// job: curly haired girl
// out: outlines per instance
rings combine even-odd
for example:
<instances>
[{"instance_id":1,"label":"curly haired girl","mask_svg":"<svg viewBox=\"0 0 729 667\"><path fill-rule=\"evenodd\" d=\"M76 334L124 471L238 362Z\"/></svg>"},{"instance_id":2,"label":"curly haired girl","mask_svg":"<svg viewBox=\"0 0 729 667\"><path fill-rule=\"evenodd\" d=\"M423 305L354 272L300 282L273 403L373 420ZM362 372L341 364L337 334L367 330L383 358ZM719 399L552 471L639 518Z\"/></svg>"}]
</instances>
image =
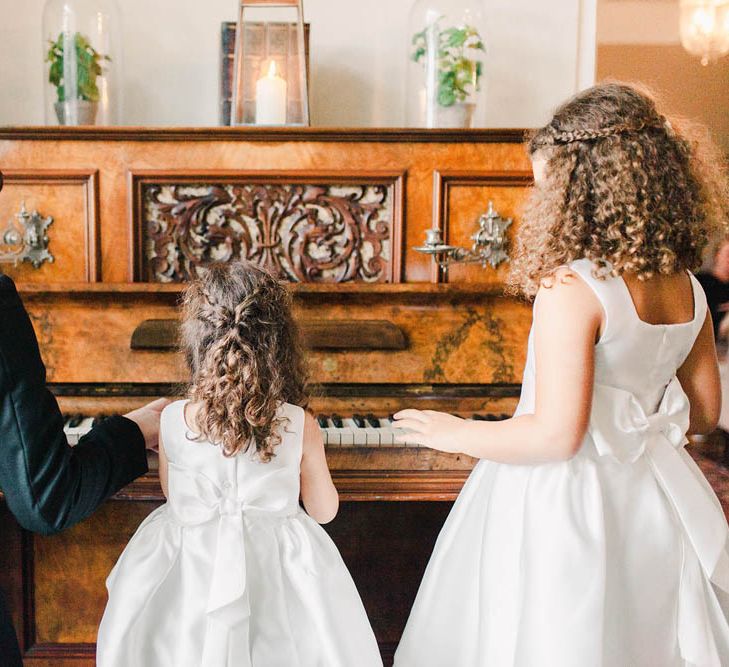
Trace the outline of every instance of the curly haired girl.
<instances>
[{"instance_id":1,"label":"curly haired girl","mask_svg":"<svg viewBox=\"0 0 729 667\"><path fill-rule=\"evenodd\" d=\"M263 667L276 665L382 667L378 649L358 593L336 547L316 521L329 522L337 512L338 498L327 467L321 433L315 420L304 409L307 403L305 367L286 289L264 271L246 262L212 266L184 292L182 341L191 376L188 400L175 401L163 411L160 434L160 478L167 503L152 513L137 530L108 578L109 600L98 634L97 662L100 667L159 667L163 665L218 667ZM307 513L299 507L300 495Z\"/></svg>"},{"instance_id":2,"label":"curly haired girl","mask_svg":"<svg viewBox=\"0 0 729 667\"><path fill-rule=\"evenodd\" d=\"M697 269L708 237L727 222L726 185L708 150L659 112L652 97L633 87L613 82L586 90L561 106L547 126L534 133L529 144L536 184L522 224L510 289L534 299L534 315L520 400L514 418L500 422L472 422L434 411L403 410L395 418L426 446L480 458L440 534L395 658L396 667L426 667L483 665L543 667L649 667L720 666L729 664L729 529L717 498L684 447L687 434L713 431L719 414L720 391L711 320L701 286L689 271Z\"/></svg>"}]
</instances>

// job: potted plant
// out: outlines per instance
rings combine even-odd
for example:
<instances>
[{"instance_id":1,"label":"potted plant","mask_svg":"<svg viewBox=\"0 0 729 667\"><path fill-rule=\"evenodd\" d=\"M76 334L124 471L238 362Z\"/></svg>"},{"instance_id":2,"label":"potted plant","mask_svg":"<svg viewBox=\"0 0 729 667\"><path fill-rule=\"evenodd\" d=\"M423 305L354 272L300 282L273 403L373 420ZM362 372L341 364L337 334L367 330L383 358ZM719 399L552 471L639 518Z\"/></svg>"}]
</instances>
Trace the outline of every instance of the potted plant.
<instances>
[{"instance_id":1,"label":"potted plant","mask_svg":"<svg viewBox=\"0 0 729 667\"><path fill-rule=\"evenodd\" d=\"M411 59L425 70L425 85L421 93L421 104L428 118L427 126L456 127L470 127L475 105L474 97L480 88L484 65L478 55L485 52L485 46L478 29L471 25L452 26L441 30L442 17L413 35Z\"/></svg>"},{"instance_id":2,"label":"potted plant","mask_svg":"<svg viewBox=\"0 0 729 667\"><path fill-rule=\"evenodd\" d=\"M100 95L97 78L104 72L103 63L110 61L109 57L96 51L85 36L78 32L74 34L62 32L55 41L49 40L50 45L45 61L49 63L49 82L56 87L57 101L54 106L60 125L95 125Z\"/></svg>"}]
</instances>

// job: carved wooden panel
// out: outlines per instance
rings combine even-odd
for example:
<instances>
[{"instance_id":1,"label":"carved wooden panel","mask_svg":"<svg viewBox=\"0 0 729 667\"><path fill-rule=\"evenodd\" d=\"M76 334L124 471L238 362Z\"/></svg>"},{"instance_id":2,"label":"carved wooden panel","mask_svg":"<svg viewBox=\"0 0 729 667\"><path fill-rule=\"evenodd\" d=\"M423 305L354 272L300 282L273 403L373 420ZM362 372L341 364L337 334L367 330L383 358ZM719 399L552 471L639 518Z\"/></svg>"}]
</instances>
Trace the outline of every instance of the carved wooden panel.
<instances>
[{"instance_id":1,"label":"carved wooden panel","mask_svg":"<svg viewBox=\"0 0 729 667\"><path fill-rule=\"evenodd\" d=\"M148 282L184 282L195 276L198 268L215 261L226 261L243 258L264 267L282 279L292 282L336 283L353 282L399 282L402 226L402 174L350 175L284 174L210 174L138 173L133 176L135 206L136 278Z\"/></svg>"},{"instance_id":2,"label":"carved wooden panel","mask_svg":"<svg viewBox=\"0 0 729 667\"><path fill-rule=\"evenodd\" d=\"M47 230L49 241L48 249L54 261L43 263L36 269L29 262L0 264L0 269L15 280L30 283L41 283L75 281L80 282L95 282L99 277L98 246L99 223L98 190L98 172L79 170L49 171L43 170L23 171L3 169L4 185L0 198L0 252L16 251L15 247L2 245L2 238L10 220L14 220L24 204L29 213L36 211L44 218L51 217L52 221Z\"/></svg>"},{"instance_id":3,"label":"carved wooden panel","mask_svg":"<svg viewBox=\"0 0 729 667\"><path fill-rule=\"evenodd\" d=\"M434 175L434 225L442 231L445 243L468 248L472 245L471 236L477 231L479 217L487 211L489 201L493 201L494 207L503 218L512 218L513 222L506 233L510 243L507 252L514 248L511 244L518 230L520 212L532 181L532 174L528 172L478 172L436 171ZM508 263L502 263L495 269L490 267L482 268L480 264L452 264L446 272L433 266L432 276L433 282L451 282L455 283L472 282L480 283L495 287L503 284L509 270Z\"/></svg>"}]
</instances>

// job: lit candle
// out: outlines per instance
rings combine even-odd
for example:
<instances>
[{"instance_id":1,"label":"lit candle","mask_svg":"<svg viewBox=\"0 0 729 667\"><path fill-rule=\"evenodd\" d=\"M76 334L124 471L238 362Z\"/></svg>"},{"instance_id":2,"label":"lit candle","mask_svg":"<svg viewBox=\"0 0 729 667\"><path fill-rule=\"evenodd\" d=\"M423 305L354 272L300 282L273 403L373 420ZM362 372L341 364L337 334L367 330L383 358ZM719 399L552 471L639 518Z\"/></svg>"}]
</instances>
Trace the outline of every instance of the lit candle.
<instances>
[{"instance_id":1,"label":"lit candle","mask_svg":"<svg viewBox=\"0 0 729 667\"><path fill-rule=\"evenodd\" d=\"M271 60L269 66L267 75L259 79L256 84L256 124L263 125L285 125L287 116L287 84L285 80L276 74L276 66L275 61Z\"/></svg>"}]
</instances>

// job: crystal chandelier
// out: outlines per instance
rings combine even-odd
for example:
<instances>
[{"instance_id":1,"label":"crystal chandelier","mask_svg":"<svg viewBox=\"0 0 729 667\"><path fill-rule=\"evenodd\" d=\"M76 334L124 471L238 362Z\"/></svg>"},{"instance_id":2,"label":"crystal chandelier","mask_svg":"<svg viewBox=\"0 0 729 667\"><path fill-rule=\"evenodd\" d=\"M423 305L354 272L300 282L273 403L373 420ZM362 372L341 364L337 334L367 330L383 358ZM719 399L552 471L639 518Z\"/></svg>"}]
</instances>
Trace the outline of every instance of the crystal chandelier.
<instances>
[{"instance_id":1,"label":"crystal chandelier","mask_svg":"<svg viewBox=\"0 0 729 667\"><path fill-rule=\"evenodd\" d=\"M729 0L681 0L680 7L680 34L682 46L691 54L700 57L702 65L706 65L729 53Z\"/></svg>"}]
</instances>

